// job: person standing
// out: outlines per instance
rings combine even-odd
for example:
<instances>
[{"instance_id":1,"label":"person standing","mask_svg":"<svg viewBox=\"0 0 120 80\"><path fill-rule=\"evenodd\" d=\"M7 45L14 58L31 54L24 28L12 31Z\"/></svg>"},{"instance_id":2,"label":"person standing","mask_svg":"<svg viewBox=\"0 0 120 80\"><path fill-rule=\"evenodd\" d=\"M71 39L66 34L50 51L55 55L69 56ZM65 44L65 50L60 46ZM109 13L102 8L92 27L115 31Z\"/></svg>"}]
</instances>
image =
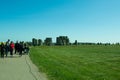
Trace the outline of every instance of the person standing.
<instances>
[{"instance_id":1,"label":"person standing","mask_svg":"<svg viewBox=\"0 0 120 80\"><path fill-rule=\"evenodd\" d=\"M18 41L16 41L15 46L15 55L18 51L19 53L19 45Z\"/></svg>"},{"instance_id":2,"label":"person standing","mask_svg":"<svg viewBox=\"0 0 120 80\"><path fill-rule=\"evenodd\" d=\"M10 45L9 41L10 41L9 38L5 45L5 50L6 58L10 49Z\"/></svg>"},{"instance_id":3,"label":"person standing","mask_svg":"<svg viewBox=\"0 0 120 80\"><path fill-rule=\"evenodd\" d=\"M20 41L19 48L19 55L22 56L23 47L23 43L21 42Z\"/></svg>"},{"instance_id":4,"label":"person standing","mask_svg":"<svg viewBox=\"0 0 120 80\"><path fill-rule=\"evenodd\" d=\"M2 41L0 48L1 54L1 58L4 58L4 54L5 48L4 43Z\"/></svg>"},{"instance_id":5,"label":"person standing","mask_svg":"<svg viewBox=\"0 0 120 80\"><path fill-rule=\"evenodd\" d=\"M10 47L10 55L13 56L14 44L11 40Z\"/></svg>"},{"instance_id":6,"label":"person standing","mask_svg":"<svg viewBox=\"0 0 120 80\"><path fill-rule=\"evenodd\" d=\"M24 47L24 53L27 54L29 53L29 47L25 42Z\"/></svg>"}]
</instances>

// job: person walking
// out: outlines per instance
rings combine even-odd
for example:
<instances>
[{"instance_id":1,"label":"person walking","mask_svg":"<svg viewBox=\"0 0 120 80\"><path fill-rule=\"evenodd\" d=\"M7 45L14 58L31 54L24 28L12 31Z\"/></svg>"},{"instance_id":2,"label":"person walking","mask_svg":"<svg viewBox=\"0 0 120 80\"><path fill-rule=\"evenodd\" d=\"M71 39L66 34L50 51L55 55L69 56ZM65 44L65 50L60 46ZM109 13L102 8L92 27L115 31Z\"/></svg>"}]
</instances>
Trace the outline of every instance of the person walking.
<instances>
[{"instance_id":1,"label":"person walking","mask_svg":"<svg viewBox=\"0 0 120 80\"><path fill-rule=\"evenodd\" d=\"M1 58L4 58L4 54L5 48L4 43L2 41L0 48L1 54Z\"/></svg>"},{"instance_id":2,"label":"person walking","mask_svg":"<svg viewBox=\"0 0 120 80\"><path fill-rule=\"evenodd\" d=\"M14 44L11 40L10 47L10 55L13 56Z\"/></svg>"}]
</instances>

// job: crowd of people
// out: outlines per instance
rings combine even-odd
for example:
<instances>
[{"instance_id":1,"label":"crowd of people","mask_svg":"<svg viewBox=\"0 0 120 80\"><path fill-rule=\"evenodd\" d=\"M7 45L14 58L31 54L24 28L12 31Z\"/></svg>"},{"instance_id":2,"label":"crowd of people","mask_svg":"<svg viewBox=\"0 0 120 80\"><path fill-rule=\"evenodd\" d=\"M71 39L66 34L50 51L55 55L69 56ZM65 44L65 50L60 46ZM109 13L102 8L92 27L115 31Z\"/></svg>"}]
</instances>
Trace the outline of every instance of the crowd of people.
<instances>
[{"instance_id":1,"label":"crowd of people","mask_svg":"<svg viewBox=\"0 0 120 80\"><path fill-rule=\"evenodd\" d=\"M19 54L21 56L24 54L22 53L27 54L29 53L29 46L25 43L16 41L18 42L14 43L15 42L11 41L8 39L9 40L4 43L3 42L0 44L0 48L1 58L7 57L10 52L10 55L12 58L13 54Z\"/></svg>"}]
</instances>

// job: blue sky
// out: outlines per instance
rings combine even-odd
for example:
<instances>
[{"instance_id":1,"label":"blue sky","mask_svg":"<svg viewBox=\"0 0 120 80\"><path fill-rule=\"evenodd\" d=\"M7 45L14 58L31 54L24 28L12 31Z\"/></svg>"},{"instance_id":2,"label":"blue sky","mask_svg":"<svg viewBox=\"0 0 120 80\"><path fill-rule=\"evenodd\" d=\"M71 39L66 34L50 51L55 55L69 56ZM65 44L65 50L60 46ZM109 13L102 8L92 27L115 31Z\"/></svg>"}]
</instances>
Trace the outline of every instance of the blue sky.
<instances>
[{"instance_id":1,"label":"blue sky","mask_svg":"<svg viewBox=\"0 0 120 80\"><path fill-rule=\"evenodd\" d=\"M14 41L18 40L31 41L32 38L39 38L43 40L47 37L52 37L54 42L55 42L56 37L63 35L63 36L67 36L69 37L71 42L74 42L74 40L78 40L80 42L112 42L110 43L120 42L120 0L0 0L0 41L6 41L8 38Z\"/></svg>"}]
</instances>

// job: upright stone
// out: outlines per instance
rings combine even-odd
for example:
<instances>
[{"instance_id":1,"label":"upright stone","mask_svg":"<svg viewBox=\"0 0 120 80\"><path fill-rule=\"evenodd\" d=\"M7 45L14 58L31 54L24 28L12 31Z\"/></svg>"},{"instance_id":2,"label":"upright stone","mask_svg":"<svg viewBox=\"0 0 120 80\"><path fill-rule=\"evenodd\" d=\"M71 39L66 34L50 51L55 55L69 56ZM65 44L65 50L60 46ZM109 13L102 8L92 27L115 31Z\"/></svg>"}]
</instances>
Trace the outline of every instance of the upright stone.
<instances>
[{"instance_id":1,"label":"upright stone","mask_svg":"<svg viewBox=\"0 0 120 80\"><path fill-rule=\"evenodd\" d=\"M59 45L69 45L70 41L69 43L69 38L66 36L60 36L56 38L56 44Z\"/></svg>"},{"instance_id":2,"label":"upright stone","mask_svg":"<svg viewBox=\"0 0 120 80\"><path fill-rule=\"evenodd\" d=\"M52 44L52 38L47 38L44 40L44 44L48 46L51 46Z\"/></svg>"},{"instance_id":3,"label":"upright stone","mask_svg":"<svg viewBox=\"0 0 120 80\"><path fill-rule=\"evenodd\" d=\"M40 39L38 39L38 46L41 46L42 44L42 40Z\"/></svg>"},{"instance_id":4,"label":"upright stone","mask_svg":"<svg viewBox=\"0 0 120 80\"><path fill-rule=\"evenodd\" d=\"M76 39L74 45L78 45L78 43Z\"/></svg>"},{"instance_id":5,"label":"upright stone","mask_svg":"<svg viewBox=\"0 0 120 80\"><path fill-rule=\"evenodd\" d=\"M32 44L33 46L37 46L37 39L33 38L32 40Z\"/></svg>"}]
</instances>

